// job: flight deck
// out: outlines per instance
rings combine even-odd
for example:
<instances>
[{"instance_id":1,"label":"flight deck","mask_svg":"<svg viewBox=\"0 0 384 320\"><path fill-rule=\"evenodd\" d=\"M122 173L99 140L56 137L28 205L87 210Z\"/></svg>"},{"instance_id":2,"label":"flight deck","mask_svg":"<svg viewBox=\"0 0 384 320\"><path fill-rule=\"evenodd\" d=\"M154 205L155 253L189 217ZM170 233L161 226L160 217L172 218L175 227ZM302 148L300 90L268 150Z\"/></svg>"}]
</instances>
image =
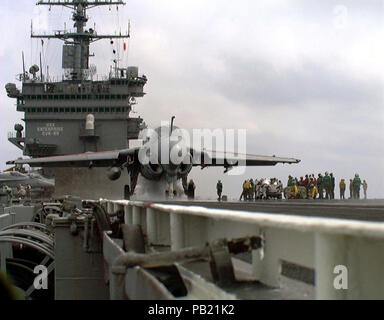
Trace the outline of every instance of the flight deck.
<instances>
[{"instance_id":1,"label":"flight deck","mask_svg":"<svg viewBox=\"0 0 384 320\"><path fill-rule=\"evenodd\" d=\"M281 214L303 216L358 220L367 221L384 221L384 199L378 199L376 200L343 200L345 201L334 200L271 200L251 202L231 201L227 202L209 201L200 200L192 201L185 201L183 200L175 201L170 200L159 203L186 206L200 206L205 208L231 210L238 211L257 212L275 214Z\"/></svg>"}]
</instances>

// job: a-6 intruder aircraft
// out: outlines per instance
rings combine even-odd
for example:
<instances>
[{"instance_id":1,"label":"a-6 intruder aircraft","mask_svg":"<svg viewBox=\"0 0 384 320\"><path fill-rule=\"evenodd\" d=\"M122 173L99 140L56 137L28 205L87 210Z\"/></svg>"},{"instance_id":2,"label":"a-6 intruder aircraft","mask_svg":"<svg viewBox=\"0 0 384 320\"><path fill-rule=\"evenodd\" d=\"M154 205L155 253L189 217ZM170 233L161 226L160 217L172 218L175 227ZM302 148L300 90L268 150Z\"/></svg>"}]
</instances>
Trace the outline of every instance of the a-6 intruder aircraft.
<instances>
[{"instance_id":1,"label":"a-6 intruder aircraft","mask_svg":"<svg viewBox=\"0 0 384 320\"><path fill-rule=\"evenodd\" d=\"M154 130L155 135L149 136L142 147L112 151L102 152L94 152L79 154L19 160L8 162L8 164L27 164L33 167L86 167L90 168L97 167L108 167L107 175L110 180L114 181L120 178L123 169L127 168L131 180L125 191L125 198L128 199L134 194L138 178L140 174L146 179L152 181L158 181L165 178L168 184L168 193L172 194L175 184L178 180L182 179L184 185L187 180L188 175L193 167L199 166L203 169L207 167L221 167L225 168L225 173L234 167L241 166L273 166L279 163L288 164L297 164L301 160L290 158L284 158L273 156L265 156L246 154L240 154L225 152L221 152L202 150L196 150L181 142L180 139L174 137L174 133L179 129L173 126L173 116L171 126L165 130L161 127Z\"/></svg>"}]
</instances>

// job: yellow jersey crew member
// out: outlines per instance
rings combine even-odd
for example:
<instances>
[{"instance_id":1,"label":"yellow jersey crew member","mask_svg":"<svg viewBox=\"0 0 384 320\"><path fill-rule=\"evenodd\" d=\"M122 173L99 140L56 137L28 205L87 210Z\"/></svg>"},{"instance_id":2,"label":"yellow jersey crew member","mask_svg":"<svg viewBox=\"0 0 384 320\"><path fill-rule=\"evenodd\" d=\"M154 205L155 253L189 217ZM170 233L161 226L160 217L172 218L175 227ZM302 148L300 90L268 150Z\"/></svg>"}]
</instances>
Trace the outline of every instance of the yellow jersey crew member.
<instances>
[{"instance_id":1,"label":"yellow jersey crew member","mask_svg":"<svg viewBox=\"0 0 384 320\"><path fill-rule=\"evenodd\" d=\"M364 199L367 199L367 188L368 186L366 180L363 180L362 186L363 186L364 195Z\"/></svg>"}]
</instances>

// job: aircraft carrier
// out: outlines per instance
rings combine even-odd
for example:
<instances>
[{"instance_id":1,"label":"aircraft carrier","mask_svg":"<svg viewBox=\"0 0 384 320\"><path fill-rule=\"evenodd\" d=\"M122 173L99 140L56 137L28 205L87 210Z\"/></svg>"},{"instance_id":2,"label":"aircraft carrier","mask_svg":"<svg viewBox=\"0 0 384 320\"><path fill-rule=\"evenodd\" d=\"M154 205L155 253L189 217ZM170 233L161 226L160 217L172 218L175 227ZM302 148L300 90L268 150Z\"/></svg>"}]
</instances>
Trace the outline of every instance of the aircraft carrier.
<instances>
[{"instance_id":1,"label":"aircraft carrier","mask_svg":"<svg viewBox=\"0 0 384 320\"><path fill-rule=\"evenodd\" d=\"M250 202L185 201L141 201L125 200L138 181L129 170L119 182L107 181L105 169L96 167L100 158L87 159L87 168L75 166L74 159L64 168L55 168L56 194L51 200L14 199L0 211L0 270L9 276L14 297L22 299L63 300L179 300L347 299L384 299L384 278L381 274L384 267L384 201L353 201L277 200ZM44 72L42 65L33 65L27 73L24 65L19 80L23 83L20 91L15 84L7 84L6 89L9 97L17 100L17 111L24 113L25 126L16 123L14 133L9 134L9 141L21 150L24 156L41 159L64 156L70 154L99 153L127 148L145 126L142 119L129 117L137 98L143 97L147 77L139 74L137 67L121 67L116 59L109 75L102 81L95 81L89 61L91 43L97 40L129 39L129 33L116 35L99 35L94 29L86 29L87 10L100 6L123 6L123 1L77 1L39 1L37 5L62 6L72 9L75 31L58 31L51 35L37 35L32 32L32 38L63 40L63 78L61 82L52 82Z\"/></svg>"}]
</instances>

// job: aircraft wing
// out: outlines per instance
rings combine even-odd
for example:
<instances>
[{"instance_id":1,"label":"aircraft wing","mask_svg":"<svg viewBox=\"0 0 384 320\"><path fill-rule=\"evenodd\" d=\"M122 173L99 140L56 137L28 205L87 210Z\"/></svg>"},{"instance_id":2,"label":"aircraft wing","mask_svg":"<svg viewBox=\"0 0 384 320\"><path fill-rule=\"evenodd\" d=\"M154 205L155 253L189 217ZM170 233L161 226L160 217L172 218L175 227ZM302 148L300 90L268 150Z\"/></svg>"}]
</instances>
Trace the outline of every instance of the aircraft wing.
<instances>
[{"instance_id":1,"label":"aircraft wing","mask_svg":"<svg viewBox=\"0 0 384 320\"><path fill-rule=\"evenodd\" d=\"M7 162L8 165L18 165L27 164L33 167L100 167L119 166L127 162L128 158L136 159L140 148L133 148L113 151L101 152L93 152L78 154L58 156L29 159L20 159L13 161ZM238 154L226 152L212 151L205 150L201 152L190 149L193 156L193 165L206 167L213 166L222 166L227 168L237 166L273 166L279 163L296 164L301 161L293 158L285 158L273 156L267 156L248 154ZM199 155L201 157L195 157Z\"/></svg>"},{"instance_id":2,"label":"aircraft wing","mask_svg":"<svg viewBox=\"0 0 384 320\"><path fill-rule=\"evenodd\" d=\"M204 167L215 166L231 167L236 166L274 166L279 163L286 164L297 164L301 162L299 159L280 157L249 154L239 154L227 152L205 150L201 152L197 152L198 155L200 153L200 162L195 162L194 165L199 166L200 165ZM193 151L194 159L196 158L196 151Z\"/></svg>"},{"instance_id":3,"label":"aircraft wing","mask_svg":"<svg viewBox=\"0 0 384 320\"><path fill-rule=\"evenodd\" d=\"M80 154L46 157L30 159L21 159L13 161L7 162L7 164L12 165L28 164L32 167L105 167L117 165L121 165L127 162L128 157L134 157L140 149L138 148L134 148L132 149L126 149L113 151L101 152L92 152Z\"/></svg>"}]
</instances>

